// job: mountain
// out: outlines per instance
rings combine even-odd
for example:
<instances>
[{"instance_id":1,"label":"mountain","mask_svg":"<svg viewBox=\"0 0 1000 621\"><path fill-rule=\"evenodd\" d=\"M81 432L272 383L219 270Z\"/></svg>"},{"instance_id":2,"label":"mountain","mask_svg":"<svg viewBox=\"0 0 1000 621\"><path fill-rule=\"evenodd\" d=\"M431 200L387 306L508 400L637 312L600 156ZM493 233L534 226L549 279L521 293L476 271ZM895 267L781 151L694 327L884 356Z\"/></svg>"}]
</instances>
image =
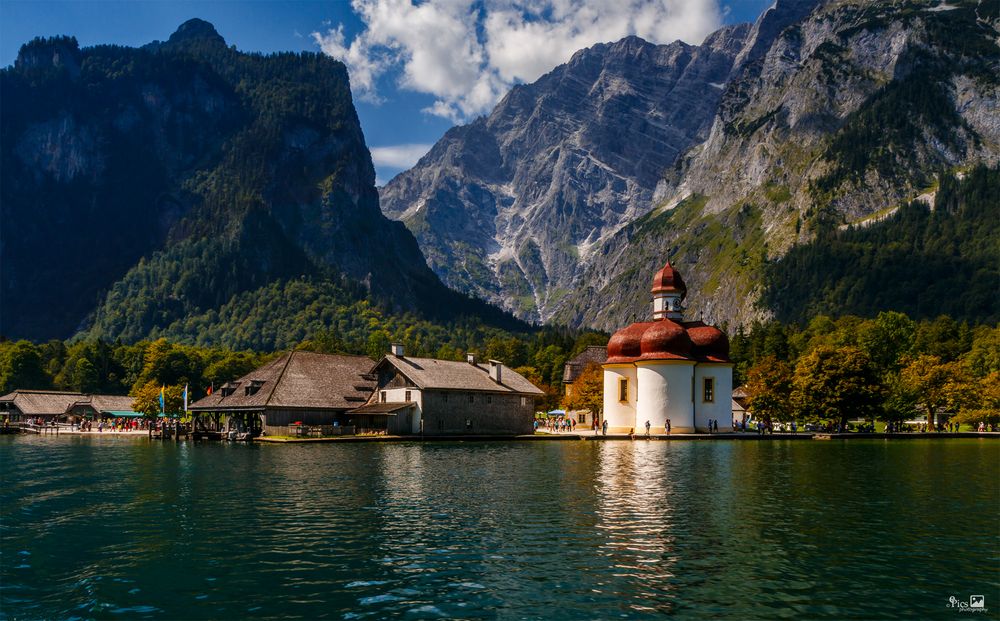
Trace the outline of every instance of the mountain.
<instances>
[{"instance_id":1,"label":"mountain","mask_svg":"<svg viewBox=\"0 0 1000 621\"><path fill-rule=\"evenodd\" d=\"M787 307L787 283L767 281L781 272L770 268L795 247L825 242L824 232L854 225L876 225L902 204L923 194L931 204L942 171L965 170L979 163L996 165L1000 158L998 7L973 0L943 3L936 0L792 2L780 0L751 27L729 27L709 36L701 46L652 46L633 38L587 49L533 84L515 88L488 117L449 132L417 165L382 188L383 210L413 230L432 268L449 284L502 304L524 318L611 329L648 314L648 279L668 255L689 282L691 312L715 323L747 324ZM596 115L612 91L644 105L615 105L613 114ZM621 137L620 145L585 139L594 134ZM827 299L811 311L836 313L842 310ZM668 67L686 76L682 89ZM889 308L905 300L880 298Z\"/></svg>"},{"instance_id":2,"label":"mountain","mask_svg":"<svg viewBox=\"0 0 1000 621\"><path fill-rule=\"evenodd\" d=\"M271 302L260 322L304 316L330 323L341 306L316 310L315 299L334 300L346 307L362 299L394 312L408 312L446 321L467 313L498 324L514 324L508 316L447 289L427 266L413 236L400 224L386 219L380 211L373 167L351 98L346 68L320 53L244 54L229 46L208 21L190 20L167 40L136 48L103 45L81 49L72 37L37 39L23 46L14 65L0 71L0 139L2 216L0 335L35 339L64 338L76 333L129 341L159 334L190 341L238 299ZM233 343L267 348L287 344L289 334L271 334L252 341L236 339ZM284 296L305 281L316 296Z\"/></svg>"},{"instance_id":3,"label":"mountain","mask_svg":"<svg viewBox=\"0 0 1000 621\"><path fill-rule=\"evenodd\" d=\"M577 285L598 248L627 223L649 211L657 184L680 153L706 138L721 91L750 30L746 24L723 29L697 47L678 42L658 47L635 37L586 49L533 84L516 86L487 117L450 130L414 168L395 177L380 191L383 212L404 222L416 236L432 268L450 286L486 299L527 319L544 322Z\"/></svg>"},{"instance_id":4,"label":"mountain","mask_svg":"<svg viewBox=\"0 0 1000 621\"><path fill-rule=\"evenodd\" d=\"M689 284L691 310L716 323L747 324L789 306L780 294L795 288L771 279L781 272L769 268L797 246L827 243L829 231L852 226L875 226L901 204L922 195L931 203L942 171L1000 162L1000 118L995 114L1000 96L999 9L974 2L852 2L826 2L781 31L765 53L733 74L723 94L707 140L688 151L664 178L655 210L625 227L599 250L603 259L585 274L586 289L558 315L564 321L607 327L644 314L646 305L634 292L645 291L645 277L667 250ZM869 311L908 306L932 315L939 306L929 300L915 306L910 298L929 295L926 287L895 289L896 298L880 297L882 307L868 306ZM837 314L848 309L829 298L825 304L810 304L810 311ZM979 321L996 314L992 311L962 317Z\"/></svg>"}]
</instances>

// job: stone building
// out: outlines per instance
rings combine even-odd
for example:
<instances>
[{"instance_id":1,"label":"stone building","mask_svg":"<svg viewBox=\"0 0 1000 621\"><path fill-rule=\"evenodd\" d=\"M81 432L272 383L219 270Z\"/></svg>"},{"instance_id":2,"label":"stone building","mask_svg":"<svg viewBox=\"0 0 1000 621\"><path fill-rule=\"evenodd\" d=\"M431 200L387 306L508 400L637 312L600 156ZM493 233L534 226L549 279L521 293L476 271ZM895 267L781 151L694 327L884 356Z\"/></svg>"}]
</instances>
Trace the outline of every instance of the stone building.
<instances>
[{"instance_id":1,"label":"stone building","mask_svg":"<svg viewBox=\"0 0 1000 621\"><path fill-rule=\"evenodd\" d=\"M604 415L611 431L644 433L646 420L657 433L663 430L666 420L670 419L672 432L708 431L708 421L717 421L719 431L732 431L732 364L729 357L729 341L721 330L698 321L683 321L683 300L687 291L681 275L668 263L653 277L653 321L634 323L616 332L611 338L607 347L608 358L604 366Z\"/></svg>"},{"instance_id":2,"label":"stone building","mask_svg":"<svg viewBox=\"0 0 1000 621\"><path fill-rule=\"evenodd\" d=\"M413 434L440 435L468 434L481 435L512 435L532 433L536 399L542 397L544 393L521 375L494 359L485 364L478 363L474 354L469 354L465 362L406 357L402 345L393 345L392 351L376 364L371 373L376 377L377 388L368 404L356 410L354 414L405 406L410 426L408 432Z\"/></svg>"}]
</instances>

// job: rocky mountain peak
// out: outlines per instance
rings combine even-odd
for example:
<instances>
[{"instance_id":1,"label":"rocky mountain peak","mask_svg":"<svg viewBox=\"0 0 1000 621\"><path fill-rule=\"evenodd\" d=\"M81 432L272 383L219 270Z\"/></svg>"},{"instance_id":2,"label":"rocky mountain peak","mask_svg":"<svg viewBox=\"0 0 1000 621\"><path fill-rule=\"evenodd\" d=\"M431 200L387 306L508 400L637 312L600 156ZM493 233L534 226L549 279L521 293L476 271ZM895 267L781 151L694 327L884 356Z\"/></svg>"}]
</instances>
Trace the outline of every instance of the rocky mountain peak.
<instances>
[{"instance_id":1,"label":"rocky mountain peak","mask_svg":"<svg viewBox=\"0 0 1000 621\"><path fill-rule=\"evenodd\" d=\"M21 71L45 70L50 68L64 69L74 76L79 73L81 54L76 37L59 36L46 38L36 38L21 46L14 66Z\"/></svg>"},{"instance_id":2,"label":"rocky mountain peak","mask_svg":"<svg viewBox=\"0 0 1000 621\"><path fill-rule=\"evenodd\" d=\"M659 46L634 36L584 49L534 83L515 87L486 118L448 132L417 166L391 180L380 193L384 213L401 220L415 233L432 268L452 287L477 295L534 321L544 321L576 286L583 269L594 259L593 250L628 222L650 210L656 185L681 152L707 137L711 119L736 54L741 49L749 27L729 27L712 37L710 45L693 46L679 41Z\"/></svg>"},{"instance_id":3,"label":"rocky mountain peak","mask_svg":"<svg viewBox=\"0 0 1000 621\"><path fill-rule=\"evenodd\" d=\"M179 44L194 41L203 41L220 43L224 45L226 43L224 39L210 22L197 18L193 18L182 23L174 33L168 38L168 43L173 44Z\"/></svg>"}]
</instances>

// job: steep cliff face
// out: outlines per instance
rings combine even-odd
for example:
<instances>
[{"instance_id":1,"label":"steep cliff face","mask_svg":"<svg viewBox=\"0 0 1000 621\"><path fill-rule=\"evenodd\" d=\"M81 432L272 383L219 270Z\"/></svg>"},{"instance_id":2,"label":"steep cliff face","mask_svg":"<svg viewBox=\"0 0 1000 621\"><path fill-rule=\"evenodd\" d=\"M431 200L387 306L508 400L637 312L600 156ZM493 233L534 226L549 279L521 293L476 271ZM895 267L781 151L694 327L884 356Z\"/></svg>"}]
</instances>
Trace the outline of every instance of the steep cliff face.
<instances>
[{"instance_id":1,"label":"steep cliff face","mask_svg":"<svg viewBox=\"0 0 1000 621\"><path fill-rule=\"evenodd\" d=\"M749 25L721 29L698 47L680 43L656 46L634 37L586 49L533 84L515 87L487 117L449 131L414 168L394 178L380 193L385 214L403 221L415 234L430 266L451 286L489 300L533 321L547 321L577 286L583 273L595 261L595 252L624 225L649 211L656 186L680 153L707 137L714 112L737 55L745 48Z\"/></svg>"},{"instance_id":2,"label":"steep cliff face","mask_svg":"<svg viewBox=\"0 0 1000 621\"><path fill-rule=\"evenodd\" d=\"M645 285L641 278L668 254L689 280L692 311L714 322L745 323L771 314L759 301L765 264L779 259L794 244L808 243L819 231L877 217L935 185L938 171L980 163L995 164L1000 156L1000 117L993 113L1000 99L1000 54L997 10L974 1L962 3L912 2L853 2L826 3L783 30L762 56L738 68L724 92L708 139L684 155L657 190L657 209L623 229L599 250L603 258L587 271L579 301L562 309L559 317L568 322L610 327L646 312Z\"/></svg>"},{"instance_id":3,"label":"steep cliff face","mask_svg":"<svg viewBox=\"0 0 1000 621\"><path fill-rule=\"evenodd\" d=\"M0 335L40 339L69 336L81 329L94 336L132 340L159 333L195 340L187 326L191 317L204 317L234 298L276 283L305 278L337 288L347 300L367 297L388 308L441 316L459 312L493 312L448 290L426 265L413 237L402 224L384 218L379 208L374 171L352 103L345 66L320 54L245 55L229 47L208 22L192 19L167 40L138 49L107 46L79 49L72 38L37 40L25 46L15 66L0 72L2 100L2 306Z\"/></svg>"}]
</instances>

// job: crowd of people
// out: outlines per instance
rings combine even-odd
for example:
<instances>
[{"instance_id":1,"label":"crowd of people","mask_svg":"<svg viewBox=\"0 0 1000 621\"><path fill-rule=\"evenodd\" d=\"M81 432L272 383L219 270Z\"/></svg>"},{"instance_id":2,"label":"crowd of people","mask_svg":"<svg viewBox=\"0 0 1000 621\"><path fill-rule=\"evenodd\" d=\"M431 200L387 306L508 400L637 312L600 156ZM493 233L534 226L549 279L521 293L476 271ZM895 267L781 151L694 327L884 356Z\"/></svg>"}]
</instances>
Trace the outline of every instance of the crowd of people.
<instances>
[{"instance_id":1,"label":"crowd of people","mask_svg":"<svg viewBox=\"0 0 1000 621\"><path fill-rule=\"evenodd\" d=\"M732 421L732 430L736 432L753 433L760 435L779 433L798 433L800 426L797 421L785 422L766 421L744 418ZM931 431L958 433L961 429L961 424L954 422L940 423L929 428L927 423L911 424L900 422L888 422L885 427L885 433L896 433L909 432L924 433ZM876 426L874 422L868 421L860 423L849 423L845 426L833 422L825 424L806 424L804 430L831 433L855 432L860 433L876 433ZM534 431L542 430L551 433L576 432L579 424L571 417L559 417L547 418L541 417L534 420ZM1000 425L981 422L972 426L971 431L986 432L1000 432ZM596 434L608 435L607 420L600 424L594 416L593 421L589 427ZM719 420L710 420L708 430L710 434L719 433ZM667 436L671 434L671 420L665 419L663 429ZM651 421L645 421L645 436L651 436ZM635 429L630 429L628 436L635 437Z\"/></svg>"}]
</instances>

